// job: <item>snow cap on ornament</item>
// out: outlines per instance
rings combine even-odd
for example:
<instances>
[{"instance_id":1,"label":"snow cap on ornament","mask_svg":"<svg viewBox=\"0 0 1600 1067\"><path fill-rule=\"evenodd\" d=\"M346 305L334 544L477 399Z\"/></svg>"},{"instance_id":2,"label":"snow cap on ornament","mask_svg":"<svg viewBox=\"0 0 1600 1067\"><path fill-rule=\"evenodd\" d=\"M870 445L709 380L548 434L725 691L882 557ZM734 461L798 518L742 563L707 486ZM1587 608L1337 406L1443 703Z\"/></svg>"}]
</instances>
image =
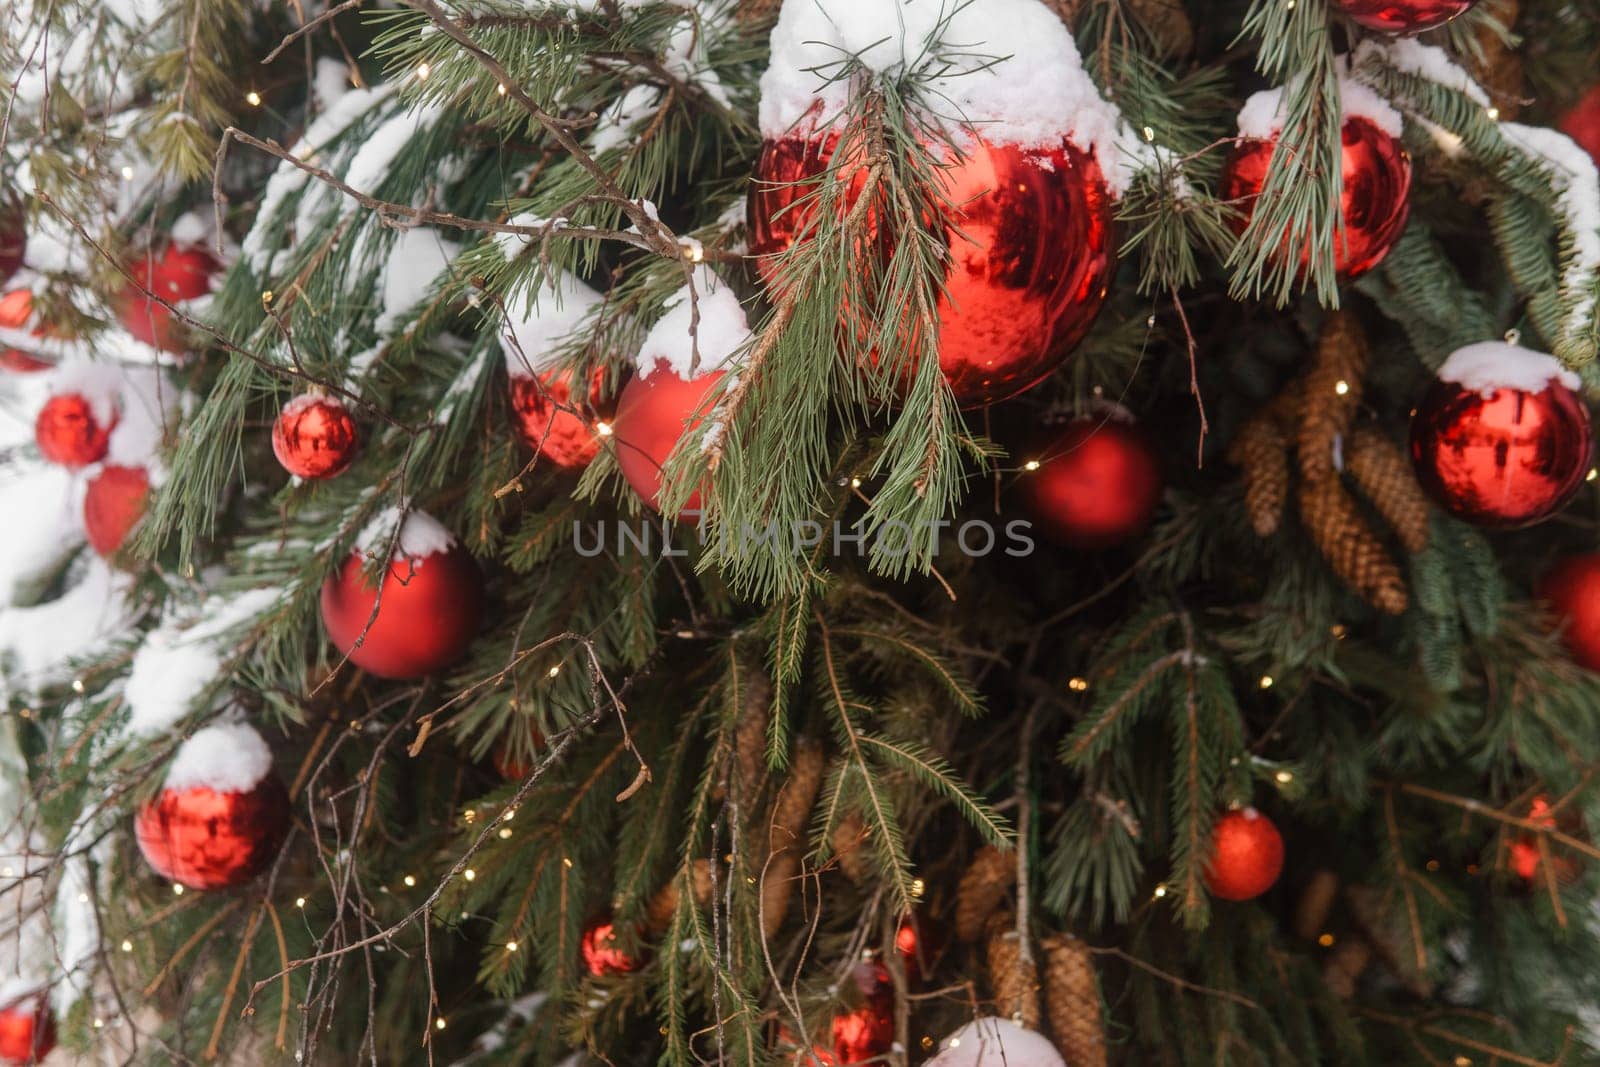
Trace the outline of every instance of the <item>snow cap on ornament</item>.
<instances>
[{"instance_id":1,"label":"snow cap on ornament","mask_svg":"<svg viewBox=\"0 0 1600 1067\"><path fill-rule=\"evenodd\" d=\"M662 369L686 381L726 370L733 357L748 341L750 334L746 312L731 287L709 267L696 267L692 284L680 288L663 302L665 313L648 333L635 360L638 377L647 378ZM700 319L691 331L696 309Z\"/></svg>"},{"instance_id":2,"label":"snow cap on ornament","mask_svg":"<svg viewBox=\"0 0 1600 1067\"><path fill-rule=\"evenodd\" d=\"M508 374L513 378L535 377L549 370L569 348L581 328L593 311L604 303L604 296L571 274L564 274L541 285L528 295L526 305L520 313L509 308L501 331L500 342Z\"/></svg>"},{"instance_id":3,"label":"snow cap on ornament","mask_svg":"<svg viewBox=\"0 0 1600 1067\"><path fill-rule=\"evenodd\" d=\"M1342 114L1346 121L1355 118L1365 119L1382 131L1397 139L1403 133L1403 119L1401 113L1369 87L1349 76L1349 57L1341 62L1338 83ZM1281 132L1286 116L1287 99L1283 87L1279 87L1252 93L1241 109L1237 118L1239 136L1246 139L1271 140Z\"/></svg>"},{"instance_id":4,"label":"snow cap on ornament","mask_svg":"<svg viewBox=\"0 0 1600 1067\"><path fill-rule=\"evenodd\" d=\"M890 73L924 65L931 51L939 56L941 73L924 84L925 98L938 103L936 116L959 147L976 133L990 145L1049 148L1065 140L1095 157L1114 196L1124 193L1138 170L1154 161L1154 149L1135 135L1086 74L1074 40L1059 17L1039 0L986 0L982 3L952 4L945 0L785 0L772 34L769 67L761 78L760 127L765 138L810 137L837 123L849 110L852 92L850 79L838 77L848 56L875 72Z\"/></svg>"},{"instance_id":5,"label":"snow cap on ornament","mask_svg":"<svg viewBox=\"0 0 1600 1067\"><path fill-rule=\"evenodd\" d=\"M927 1067L1066 1067L1064 1059L1045 1036L999 1017L982 1017L962 1027L939 1043L939 1052L927 1062Z\"/></svg>"}]
</instances>

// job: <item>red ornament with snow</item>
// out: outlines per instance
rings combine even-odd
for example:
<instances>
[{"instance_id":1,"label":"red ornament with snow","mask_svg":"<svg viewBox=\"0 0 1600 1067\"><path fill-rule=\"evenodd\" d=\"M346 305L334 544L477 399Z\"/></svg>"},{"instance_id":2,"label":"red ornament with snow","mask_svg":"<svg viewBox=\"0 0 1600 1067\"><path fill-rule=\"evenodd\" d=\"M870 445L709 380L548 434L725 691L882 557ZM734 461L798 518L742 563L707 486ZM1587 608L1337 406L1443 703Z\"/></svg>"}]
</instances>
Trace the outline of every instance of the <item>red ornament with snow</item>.
<instances>
[{"instance_id":1,"label":"red ornament with snow","mask_svg":"<svg viewBox=\"0 0 1600 1067\"><path fill-rule=\"evenodd\" d=\"M603 416L604 368L596 368L590 375L587 389L574 393L572 388L573 372L561 369L546 371L536 376L514 374L509 380L512 426L518 437L533 452L562 468L577 469L586 466L598 454L601 438L598 426Z\"/></svg>"},{"instance_id":2,"label":"red ornament with snow","mask_svg":"<svg viewBox=\"0 0 1600 1067\"><path fill-rule=\"evenodd\" d=\"M1226 813L1217 820L1213 828L1210 854L1204 874L1207 889L1216 897L1231 901L1245 901L1261 895L1274 885L1283 869L1284 847L1281 835L1271 820L1252 807Z\"/></svg>"},{"instance_id":3,"label":"red ornament with snow","mask_svg":"<svg viewBox=\"0 0 1600 1067\"><path fill-rule=\"evenodd\" d=\"M640 967L643 961L624 951L617 943L615 925L611 916L607 914L596 918L586 925L581 939L580 950L586 970L592 977L601 977L632 972Z\"/></svg>"},{"instance_id":4,"label":"red ornament with snow","mask_svg":"<svg viewBox=\"0 0 1600 1067\"><path fill-rule=\"evenodd\" d=\"M288 793L272 771L271 753L257 731L243 723L222 723L198 731L179 749L161 793L137 813L134 832L140 850L150 867L163 877L190 888L206 890L239 886L267 868L282 847L291 819Z\"/></svg>"},{"instance_id":5,"label":"red ornament with snow","mask_svg":"<svg viewBox=\"0 0 1600 1067\"><path fill-rule=\"evenodd\" d=\"M1141 428L1124 413L1074 419L1030 460L1019 482L1029 512L1047 535L1073 548L1104 549L1137 537L1149 526L1163 489L1159 459Z\"/></svg>"},{"instance_id":6,"label":"red ornament with snow","mask_svg":"<svg viewBox=\"0 0 1600 1067\"><path fill-rule=\"evenodd\" d=\"M1477 0L1332 0L1332 7L1364 27L1388 34L1416 34L1442 25L1473 7Z\"/></svg>"},{"instance_id":7,"label":"red ornament with snow","mask_svg":"<svg viewBox=\"0 0 1600 1067\"><path fill-rule=\"evenodd\" d=\"M1600 84L1596 84L1587 90L1566 114L1559 120L1559 128L1581 147L1600 165Z\"/></svg>"},{"instance_id":8,"label":"red ornament with snow","mask_svg":"<svg viewBox=\"0 0 1600 1067\"><path fill-rule=\"evenodd\" d=\"M979 1018L962 1027L939 1043L939 1052L925 1063L925 1067L1068 1067L1061 1055L1045 1036L1008 1020L992 1016Z\"/></svg>"},{"instance_id":9,"label":"red ornament with snow","mask_svg":"<svg viewBox=\"0 0 1600 1067\"><path fill-rule=\"evenodd\" d=\"M1579 379L1552 357L1500 342L1485 342L1457 350L1440 369L1437 379L1411 417L1411 457L1420 483L1439 505L1456 517L1484 527L1519 527L1542 521L1563 507L1580 488L1591 465L1592 436L1589 412L1576 392Z\"/></svg>"},{"instance_id":10,"label":"red ornament with snow","mask_svg":"<svg viewBox=\"0 0 1600 1067\"><path fill-rule=\"evenodd\" d=\"M1345 118L1342 127L1340 225L1334 236L1334 265L1340 277L1351 280L1378 265L1403 232L1408 216L1412 166L1397 133L1385 128L1390 112L1382 116L1351 113L1347 92ZM1278 90L1254 95L1239 116L1241 136L1224 168L1221 199L1235 203L1240 210L1232 222L1236 232L1244 233L1269 175L1278 138L1276 107L1282 100ZM1302 254L1301 271L1309 258L1309 249Z\"/></svg>"},{"instance_id":11,"label":"red ornament with snow","mask_svg":"<svg viewBox=\"0 0 1600 1067\"><path fill-rule=\"evenodd\" d=\"M1545 574L1538 584L1538 594L1548 605L1560 623L1562 639L1574 661L1592 671L1600 671L1600 554L1588 553L1566 557Z\"/></svg>"},{"instance_id":12,"label":"red ornament with snow","mask_svg":"<svg viewBox=\"0 0 1600 1067\"><path fill-rule=\"evenodd\" d=\"M38 1063L53 1050L56 1044L56 1035L53 1014L43 994L16 1001L0 1009L0 1063L19 1065Z\"/></svg>"},{"instance_id":13,"label":"red ornament with snow","mask_svg":"<svg viewBox=\"0 0 1600 1067\"><path fill-rule=\"evenodd\" d=\"M942 225L951 260L939 301L939 366L962 407L976 407L1006 399L1037 385L1069 356L1091 328L1105 300L1115 264L1114 201L1096 158L1066 141L1048 149L989 144L979 139L938 172L944 198L955 207ZM828 166L836 137L769 139L758 161L748 208L752 250L769 285L779 284L780 258L814 223L816 189ZM847 210L866 179L859 169L843 210Z\"/></svg>"},{"instance_id":14,"label":"red ornament with snow","mask_svg":"<svg viewBox=\"0 0 1600 1067\"><path fill-rule=\"evenodd\" d=\"M470 554L431 516L414 511L407 515L379 588L368 582L366 555L356 550L323 585L320 599L321 613L330 641L358 667L383 679L416 679L435 672L462 658L478 630L484 597L481 572ZM394 523L379 519L361 539L376 553L387 551Z\"/></svg>"},{"instance_id":15,"label":"red ornament with snow","mask_svg":"<svg viewBox=\"0 0 1600 1067\"><path fill-rule=\"evenodd\" d=\"M27 239L25 218L21 205L13 201L9 201L0 207L0 285L7 284L22 266Z\"/></svg>"},{"instance_id":16,"label":"red ornament with snow","mask_svg":"<svg viewBox=\"0 0 1600 1067\"><path fill-rule=\"evenodd\" d=\"M106 558L117 552L134 526L139 522L145 512L150 486L148 472L142 468L107 464L90 479L86 488L84 502L84 524L88 541L97 554Z\"/></svg>"},{"instance_id":17,"label":"red ornament with snow","mask_svg":"<svg viewBox=\"0 0 1600 1067\"><path fill-rule=\"evenodd\" d=\"M35 423L35 439L42 455L51 462L74 469L100 461L107 454L110 434L117 424L117 414L113 406L99 410L80 392L62 392L49 398L38 413Z\"/></svg>"},{"instance_id":18,"label":"red ornament with snow","mask_svg":"<svg viewBox=\"0 0 1600 1067\"><path fill-rule=\"evenodd\" d=\"M33 316L33 295L31 290L24 288L10 291L0 297L0 327L9 330L19 330L27 328ZM41 360L18 348L8 348L0 352L0 369L21 373L31 373L48 369L52 364ZM46 334L42 327L36 326L30 331L33 337L42 337Z\"/></svg>"},{"instance_id":19,"label":"red ornament with snow","mask_svg":"<svg viewBox=\"0 0 1600 1067\"><path fill-rule=\"evenodd\" d=\"M181 324L174 320L173 313L161 300L174 304L204 296L211 291L213 277L222 269L216 259L203 246L172 243L134 259L127 267L132 280L123 290L117 308L119 321L136 339L161 350L175 353L183 351Z\"/></svg>"},{"instance_id":20,"label":"red ornament with snow","mask_svg":"<svg viewBox=\"0 0 1600 1067\"><path fill-rule=\"evenodd\" d=\"M355 457L359 444L359 433L356 423L341 399L330 395L309 393L296 396L286 403L274 423L271 436L273 452L281 466L291 474L304 479L318 480L335 477L347 469Z\"/></svg>"}]
</instances>

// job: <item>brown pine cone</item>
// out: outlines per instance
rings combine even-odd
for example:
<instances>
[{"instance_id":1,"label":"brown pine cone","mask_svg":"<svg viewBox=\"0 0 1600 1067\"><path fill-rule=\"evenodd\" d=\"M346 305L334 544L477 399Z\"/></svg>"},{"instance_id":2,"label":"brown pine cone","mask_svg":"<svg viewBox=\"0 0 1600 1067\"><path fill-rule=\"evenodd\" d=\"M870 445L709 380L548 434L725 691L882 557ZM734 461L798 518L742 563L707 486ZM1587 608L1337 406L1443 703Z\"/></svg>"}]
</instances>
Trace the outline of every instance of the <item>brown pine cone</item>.
<instances>
[{"instance_id":1,"label":"brown pine cone","mask_svg":"<svg viewBox=\"0 0 1600 1067\"><path fill-rule=\"evenodd\" d=\"M1323 980L1333 994L1341 1000L1347 1000L1354 994L1358 980L1370 964L1374 951L1370 942L1359 936L1354 936L1340 942L1329 955L1323 964Z\"/></svg>"},{"instance_id":2,"label":"brown pine cone","mask_svg":"<svg viewBox=\"0 0 1600 1067\"><path fill-rule=\"evenodd\" d=\"M1407 588L1397 567L1382 544L1355 508L1354 502L1337 476L1325 479L1303 481L1299 489L1300 509L1303 521L1322 554L1338 577L1377 609L1398 616L1405 611L1408 600Z\"/></svg>"},{"instance_id":3,"label":"brown pine cone","mask_svg":"<svg viewBox=\"0 0 1600 1067\"><path fill-rule=\"evenodd\" d=\"M1107 1067L1107 1053L1100 990L1092 955L1083 941L1065 934L1054 934L1043 940L1046 1003L1050 1026L1057 1049L1070 1067Z\"/></svg>"},{"instance_id":4,"label":"brown pine cone","mask_svg":"<svg viewBox=\"0 0 1600 1067\"><path fill-rule=\"evenodd\" d=\"M1393 896L1368 886L1352 885L1346 889L1345 898L1350 911L1387 967L1407 989L1419 998L1426 999L1432 996L1434 985L1428 974L1427 950L1413 939L1409 920L1397 899L1397 890Z\"/></svg>"},{"instance_id":5,"label":"brown pine cone","mask_svg":"<svg viewBox=\"0 0 1600 1067\"><path fill-rule=\"evenodd\" d=\"M866 882L870 876L871 863L867 846L868 829L858 812L850 812L835 826L831 838L831 845L842 871L849 880L858 884Z\"/></svg>"},{"instance_id":6,"label":"brown pine cone","mask_svg":"<svg viewBox=\"0 0 1600 1067\"><path fill-rule=\"evenodd\" d=\"M733 778L733 796L743 805L751 805L759 789L766 766L767 732L773 687L768 676L761 668L747 668L740 718L735 728L735 758Z\"/></svg>"},{"instance_id":7,"label":"brown pine cone","mask_svg":"<svg viewBox=\"0 0 1600 1067\"><path fill-rule=\"evenodd\" d=\"M1294 934L1303 940L1312 941L1325 931L1328 917L1337 898L1341 881L1333 871L1323 868L1315 871L1307 882L1296 905L1293 926Z\"/></svg>"},{"instance_id":8,"label":"brown pine cone","mask_svg":"<svg viewBox=\"0 0 1600 1067\"><path fill-rule=\"evenodd\" d=\"M991 986L995 995L995 1014L1019 1023L1029 1029L1037 1030L1040 1022L1039 987L1036 963L1024 958L1019 934L1015 927L1016 916L1008 912L1000 912L992 916L987 924L987 963Z\"/></svg>"},{"instance_id":9,"label":"brown pine cone","mask_svg":"<svg viewBox=\"0 0 1600 1067\"><path fill-rule=\"evenodd\" d=\"M992 846L985 846L975 855L971 864L963 874L957 889L954 925L957 938L964 942L976 942L983 934L988 917L995 911L1016 879L1016 857L1013 851L1002 852Z\"/></svg>"},{"instance_id":10,"label":"brown pine cone","mask_svg":"<svg viewBox=\"0 0 1600 1067\"><path fill-rule=\"evenodd\" d=\"M1311 365L1304 378L1296 440L1301 475L1307 481L1315 482L1333 477L1335 441L1347 433L1360 402L1367 357L1367 343L1358 321L1352 312L1341 310L1330 313L1324 322Z\"/></svg>"},{"instance_id":11,"label":"brown pine cone","mask_svg":"<svg viewBox=\"0 0 1600 1067\"><path fill-rule=\"evenodd\" d=\"M788 778L774 800L769 829L769 860L764 871L761 889L764 935L770 938L776 934L786 917L795 882L800 875L811 811L822 782L826 759L822 745L815 740L803 739L796 743Z\"/></svg>"},{"instance_id":12,"label":"brown pine cone","mask_svg":"<svg viewBox=\"0 0 1600 1067\"><path fill-rule=\"evenodd\" d=\"M1133 15L1150 35L1161 52L1168 56L1180 56L1188 54L1192 50L1194 42L1194 32L1192 23L1182 3L1177 0L1129 0L1128 6Z\"/></svg>"},{"instance_id":13,"label":"brown pine cone","mask_svg":"<svg viewBox=\"0 0 1600 1067\"><path fill-rule=\"evenodd\" d=\"M1287 449L1288 444L1267 410L1254 416L1241 427L1229 450L1229 460L1244 469L1245 479L1245 507L1255 533L1262 538L1270 537L1279 529L1289 488L1290 473Z\"/></svg>"},{"instance_id":14,"label":"brown pine cone","mask_svg":"<svg viewBox=\"0 0 1600 1067\"><path fill-rule=\"evenodd\" d=\"M652 935L658 935L670 925L681 897L679 883L676 875L652 897L647 906L646 922L647 928ZM694 898L697 905L703 907L710 903L712 892L712 880L709 860L701 859L695 862L691 874Z\"/></svg>"},{"instance_id":15,"label":"brown pine cone","mask_svg":"<svg viewBox=\"0 0 1600 1067\"><path fill-rule=\"evenodd\" d=\"M1408 458L1399 446L1372 427L1363 425L1351 432L1345 452L1346 469L1362 492L1394 530L1407 552L1416 553L1426 547L1429 536L1429 507L1427 499L1417 482Z\"/></svg>"}]
</instances>

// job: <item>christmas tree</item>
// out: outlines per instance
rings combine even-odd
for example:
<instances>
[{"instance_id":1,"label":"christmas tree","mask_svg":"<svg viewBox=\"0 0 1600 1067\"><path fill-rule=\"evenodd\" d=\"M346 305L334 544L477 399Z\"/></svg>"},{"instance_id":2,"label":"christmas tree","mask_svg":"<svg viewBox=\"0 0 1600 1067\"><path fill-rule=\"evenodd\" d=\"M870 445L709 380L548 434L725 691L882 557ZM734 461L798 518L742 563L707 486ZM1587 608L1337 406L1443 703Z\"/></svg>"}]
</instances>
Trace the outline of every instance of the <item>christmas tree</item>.
<instances>
[{"instance_id":1,"label":"christmas tree","mask_svg":"<svg viewBox=\"0 0 1600 1067\"><path fill-rule=\"evenodd\" d=\"M1580 1064L1600 1061L1600 547L1589 397L1600 390L1600 12L1590 0L299 0L17 0L0 20L0 399L0 798L0 1061L9 1063L620 1064Z\"/></svg>"}]
</instances>

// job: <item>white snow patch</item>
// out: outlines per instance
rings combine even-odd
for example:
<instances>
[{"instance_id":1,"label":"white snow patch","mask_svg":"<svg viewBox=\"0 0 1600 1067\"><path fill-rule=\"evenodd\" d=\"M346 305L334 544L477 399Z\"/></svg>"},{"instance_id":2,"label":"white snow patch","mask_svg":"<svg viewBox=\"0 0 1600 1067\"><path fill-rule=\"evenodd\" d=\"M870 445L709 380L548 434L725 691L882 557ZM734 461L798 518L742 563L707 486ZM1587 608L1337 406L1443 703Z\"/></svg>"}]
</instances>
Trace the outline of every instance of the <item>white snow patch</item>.
<instances>
[{"instance_id":1,"label":"white snow patch","mask_svg":"<svg viewBox=\"0 0 1600 1067\"><path fill-rule=\"evenodd\" d=\"M645 379L663 367L683 380L688 380L726 367L750 337L746 313L732 289L710 268L702 266L694 270L692 286L695 299L691 302L691 286L686 285L667 299L664 305L667 311L646 336L635 362L637 374ZM692 317L697 307L700 320L691 335Z\"/></svg>"},{"instance_id":2,"label":"white snow patch","mask_svg":"<svg viewBox=\"0 0 1600 1067\"><path fill-rule=\"evenodd\" d=\"M382 123L367 137L350 161L344 173L344 183L361 192L374 196L378 187L388 175L396 159L410 141L443 116L443 109L435 105L422 105L396 114ZM352 200L347 207L352 210L356 206Z\"/></svg>"},{"instance_id":3,"label":"white snow patch","mask_svg":"<svg viewBox=\"0 0 1600 1067\"><path fill-rule=\"evenodd\" d=\"M120 417L109 438L106 462L115 465L149 468L152 486L160 484L164 470L159 455L169 420L176 414L180 399L178 390L163 378L159 369L151 367L129 367L123 369L123 380L119 398Z\"/></svg>"},{"instance_id":4,"label":"white snow patch","mask_svg":"<svg viewBox=\"0 0 1600 1067\"><path fill-rule=\"evenodd\" d=\"M400 231L391 248L384 271L381 295L382 307L375 324L376 331L381 335L387 334L435 289L435 281L449 266L459 251L459 245L443 238L437 229L418 226Z\"/></svg>"},{"instance_id":5,"label":"white snow patch","mask_svg":"<svg viewBox=\"0 0 1600 1067\"><path fill-rule=\"evenodd\" d=\"M541 372L558 359L565 341L573 335L595 309L604 303L604 296L568 273L559 278L548 282L529 294L524 314L519 318L508 308L508 315L502 326L500 342L508 373L514 377L531 377Z\"/></svg>"},{"instance_id":6,"label":"white snow patch","mask_svg":"<svg viewBox=\"0 0 1600 1067\"><path fill-rule=\"evenodd\" d=\"M17 465L0 480L0 515L13 516L13 520L0 525L0 605L9 605L22 593L38 594L38 586L59 568L84 540L81 512L84 480L56 465Z\"/></svg>"},{"instance_id":7,"label":"white snow patch","mask_svg":"<svg viewBox=\"0 0 1600 1067\"><path fill-rule=\"evenodd\" d=\"M270 748L256 729L242 720L212 724L197 731L182 744L169 767L164 788L180 791L204 787L225 794L251 791L271 773L273 760Z\"/></svg>"},{"instance_id":8,"label":"white snow patch","mask_svg":"<svg viewBox=\"0 0 1600 1067\"><path fill-rule=\"evenodd\" d=\"M493 238L493 242L507 262L514 260L527 248L533 245L538 238L534 236L511 232L497 232ZM558 230L568 221L564 218L545 219L531 212L522 212L508 218L505 224L526 228L543 227L548 233Z\"/></svg>"},{"instance_id":9,"label":"white snow patch","mask_svg":"<svg viewBox=\"0 0 1600 1067\"><path fill-rule=\"evenodd\" d=\"M395 505L380 512L357 536L356 549L368 559L378 555L387 549L395 534L396 526L400 524L400 531L391 559L419 566L430 556L448 551L457 544L455 536L432 516L420 510L405 510Z\"/></svg>"},{"instance_id":10,"label":"white snow patch","mask_svg":"<svg viewBox=\"0 0 1600 1067\"><path fill-rule=\"evenodd\" d=\"M590 139L592 153L597 155L625 144L631 139L636 126L652 117L662 101L662 90L642 83L631 88L607 107L597 122Z\"/></svg>"},{"instance_id":11,"label":"white snow patch","mask_svg":"<svg viewBox=\"0 0 1600 1067\"><path fill-rule=\"evenodd\" d=\"M0 661L5 662L7 682L29 693L67 678L66 668L73 660L84 657L108 641L124 637L133 621L133 611L125 598L132 585L132 578L110 568L104 561L97 558L88 560L80 578L55 600L25 608L13 607L0 613Z\"/></svg>"},{"instance_id":12,"label":"white snow patch","mask_svg":"<svg viewBox=\"0 0 1600 1067\"><path fill-rule=\"evenodd\" d=\"M1502 133L1508 141L1546 166L1557 194L1557 208L1573 241L1561 273L1563 298L1571 308L1564 329L1564 338L1578 338L1593 330L1596 307L1596 287L1600 280L1600 173L1593 158L1567 135L1555 130L1507 122L1499 125Z\"/></svg>"},{"instance_id":13,"label":"white snow patch","mask_svg":"<svg viewBox=\"0 0 1600 1067\"><path fill-rule=\"evenodd\" d=\"M1541 392L1552 380L1574 391L1580 388L1579 376L1565 367L1555 357L1500 341L1485 341L1463 347L1452 353L1438 371L1439 379L1487 396L1501 388L1533 393Z\"/></svg>"},{"instance_id":14,"label":"white snow patch","mask_svg":"<svg viewBox=\"0 0 1600 1067\"><path fill-rule=\"evenodd\" d=\"M1481 86L1441 48L1424 44L1415 38L1387 38L1367 37L1353 52L1352 67L1358 68L1365 63L1376 59L1401 72L1417 76L1462 93L1483 106L1488 107L1491 99Z\"/></svg>"},{"instance_id":15,"label":"white snow patch","mask_svg":"<svg viewBox=\"0 0 1600 1067\"><path fill-rule=\"evenodd\" d=\"M1347 121L1352 118L1365 118L1391 136L1398 138L1404 131L1401 113L1369 87L1355 80L1346 73L1341 73L1338 84L1343 118ZM1258 92L1248 98L1238 114L1238 130L1241 137L1260 140L1272 140L1281 130L1286 114L1286 94L1283 86Z\"/></svg>"},{"instance_id":16,"label":"white snow patch","mask_svg":"<svg viewBox=\"0 0 1600 1067\"><path fill-rule=\"evenodd\" d=\"M118 416L124 376L123 369L114 362L82 358L67 358L47 374L50 395L79 394L89 403L93 417L102 428L109 427Z\"/></svg>"}]
</instances>

